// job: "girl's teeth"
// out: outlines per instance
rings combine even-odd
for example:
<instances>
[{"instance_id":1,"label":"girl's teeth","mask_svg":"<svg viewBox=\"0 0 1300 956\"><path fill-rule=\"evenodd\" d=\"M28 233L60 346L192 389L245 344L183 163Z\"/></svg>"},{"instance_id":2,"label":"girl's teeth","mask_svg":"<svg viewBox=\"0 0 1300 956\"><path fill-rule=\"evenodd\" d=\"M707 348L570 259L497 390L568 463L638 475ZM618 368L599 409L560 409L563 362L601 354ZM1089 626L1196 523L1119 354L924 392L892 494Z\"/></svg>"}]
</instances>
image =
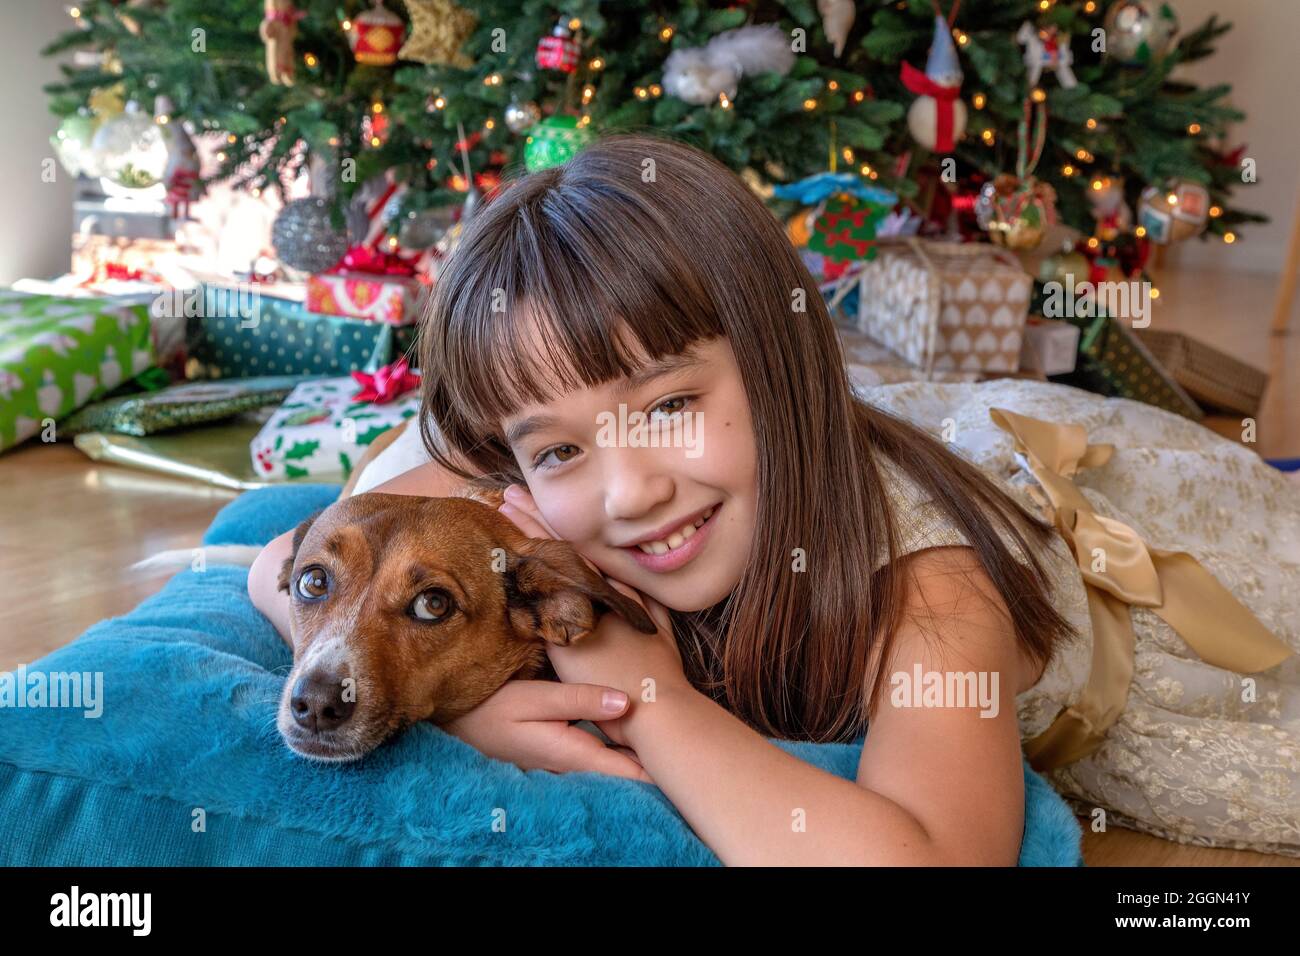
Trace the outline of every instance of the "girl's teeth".
<instances>
[{"instance_id":1,"label":"girl's teeth","mask_svg":"<svg viewBox=\"0 0 1300 956\"><path fill-rule=\"evenodd\" d=\"M658 555L664 554L679 547L687 540L693 536L696 532L713 514L714 508L709 508L703 516L692 523L686 525L663 540L641 543L637 545L644 553Z\"/></svg>"}]
</instances>

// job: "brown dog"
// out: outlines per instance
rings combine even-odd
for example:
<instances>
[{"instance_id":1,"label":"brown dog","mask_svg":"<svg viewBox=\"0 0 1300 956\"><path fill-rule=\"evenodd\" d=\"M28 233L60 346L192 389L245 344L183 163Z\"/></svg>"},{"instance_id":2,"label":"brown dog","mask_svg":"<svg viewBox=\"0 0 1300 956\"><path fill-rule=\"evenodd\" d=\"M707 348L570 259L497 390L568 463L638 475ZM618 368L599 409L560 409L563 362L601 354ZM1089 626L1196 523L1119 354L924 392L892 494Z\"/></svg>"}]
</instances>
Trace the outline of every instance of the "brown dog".
<instances>
[{"instance_id":1,"label":"brown dog","mask_svg":"<svg viewBox=\"0 0 1300 956\"><path fill-rule=\"evenodd\" d=\"M510 680L536 678L550 670L544 642L565 646L591 632L604 608L616 611L643 633L657 630L642 606L615 589L565 542L530 538L490 504L467 497L432 498L371 492L342 499L298 525L278 583L290 596L294 663L281 700L277 724L283 739L294 752L319 760L341 761L359 758L405 727L423 719L446 724L474 708Z\"/></svg>"}]
</instances>

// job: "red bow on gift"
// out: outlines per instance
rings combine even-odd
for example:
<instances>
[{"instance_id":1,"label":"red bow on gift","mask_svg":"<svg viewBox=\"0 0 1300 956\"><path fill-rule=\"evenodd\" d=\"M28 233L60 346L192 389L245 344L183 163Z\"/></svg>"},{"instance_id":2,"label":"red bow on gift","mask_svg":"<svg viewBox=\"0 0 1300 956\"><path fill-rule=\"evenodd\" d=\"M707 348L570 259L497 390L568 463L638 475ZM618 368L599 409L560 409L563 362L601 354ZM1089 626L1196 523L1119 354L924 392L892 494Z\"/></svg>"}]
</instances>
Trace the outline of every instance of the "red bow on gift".
<instances>
[{"instance_id":1,"label":"red bow on gift","mask_svg":"<svg viewBox=\"0 0 1300 956\"><path fill-rule=\"evenodd\" d=\"M346 272L356 272L379 275L415 276L416 272L416 265L396 253L382 252L366 245L357 245L350 248L335 265L326 271L331 274Z\"/></svg>"},{"instance_id":2,"label":"red bow on gift","mask_svg":"<svg viewBox=\"0 0 1300 956\"><path fill-rule=\"evenodd\" d=\"M933 81L922 71L903 61L900 78L905 87L914 94L929 96L936 100L936 152L945 153L951 152L955 145L953 136L954 120L953 102L957 99L960 91L960 85L944 86Z\"/></svg>"},{"instance_id":3,"label":"red bow on gift","mask_svg":"<svg viewBox=\"0 0 1300 956\"><path fill-rule=\"evenodd\" d=\"M351 373L355 381L363 387L352 397L353 402L381 404L389 403L420 384L420 374L409 371L406 357L402 356L389 365L382 367L373 374L355 370Z\"/></svg>"}]
</instances>

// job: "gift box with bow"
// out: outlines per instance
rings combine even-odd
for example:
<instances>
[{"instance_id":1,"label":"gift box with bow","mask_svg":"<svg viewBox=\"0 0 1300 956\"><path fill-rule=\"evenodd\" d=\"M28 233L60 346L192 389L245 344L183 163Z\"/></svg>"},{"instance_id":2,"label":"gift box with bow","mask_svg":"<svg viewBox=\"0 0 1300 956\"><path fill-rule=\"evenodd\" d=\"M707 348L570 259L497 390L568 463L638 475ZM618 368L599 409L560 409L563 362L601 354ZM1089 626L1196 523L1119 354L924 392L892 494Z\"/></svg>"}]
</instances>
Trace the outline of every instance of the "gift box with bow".
<instances>
[{"instance_id":1,"label":"gift box with bow","mask_svg":"<svg viewBox=\"0 0 1300 956\"><path fill-rule=\"evenodd\" d=\"M307 308L313 312L350 317L396 325L412 325L417 320L428 286L418 278L415 263L395 253L383 252L369 246L354 246L329 271L311 276L307 283Z\"/></svg>"}]
</instances>

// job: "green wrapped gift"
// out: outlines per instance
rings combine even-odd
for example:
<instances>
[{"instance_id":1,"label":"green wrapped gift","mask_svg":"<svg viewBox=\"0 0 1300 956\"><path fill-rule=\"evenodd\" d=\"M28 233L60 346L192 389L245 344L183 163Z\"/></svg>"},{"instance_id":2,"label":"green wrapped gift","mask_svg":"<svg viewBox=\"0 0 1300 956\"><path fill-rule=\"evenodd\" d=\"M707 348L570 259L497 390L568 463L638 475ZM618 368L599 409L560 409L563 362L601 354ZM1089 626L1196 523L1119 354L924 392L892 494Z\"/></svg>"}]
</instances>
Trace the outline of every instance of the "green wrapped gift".
<instances>
[{"instance_id":1,"label":"green wrapped gift","mask_svg":"<svg viewBox=\"0 0 1300 956\"><path fill-rule=\"evenodd\" d=\"M105 432L142 436L218 421L270 405L278 405L304 380L304 376L266 376L254 378L180 383L159 390L106 399L83 408L59 424L60 436L66 436L89 432Z\"/></svg>"},{"instance_id":2,"label":"green wrapped gift","mask_svg":"<svg viewBox=\"0 0 1300 956\"><path fill-rule=\"evenodd\" d=\"M1122 397L1144 402L1198 421L1205 417L1202 410L1125 323L1115 318L1103 315L1091 318L1066 318L1081 329L1079 348L1080 361L1075 373L1052 379L1106 395Z\"/></svg>"},{"instance_id":3,"label":"green wrapped gift","mask_svg":"<svg viewBox=\"0 0 1300 956\"><path fill-rule=\"evenodd\" d=\"M111 300L34 295L0 289L0 451L12 447L40 431L45 421L54 421L108 393L154 365L148 307L143 304L130 305Z\"/></svg>"},{"instance_id":4,"label":"green wrapped gift","mask_svg":"<svg viewBox=\"0 0 1300 956\"><path fill-rule=\"evenodd\" d=\"M187 346L190 360L188 378L240 378L277 375L341 376L353 371L372 370L392 362L400 354L408 354L413 364L415 327L394 328L390 324L309 312L302 303L259 295L256 289L210 286L204 287L200 307L187 317Z\"/></svg>"}]
</instances>

